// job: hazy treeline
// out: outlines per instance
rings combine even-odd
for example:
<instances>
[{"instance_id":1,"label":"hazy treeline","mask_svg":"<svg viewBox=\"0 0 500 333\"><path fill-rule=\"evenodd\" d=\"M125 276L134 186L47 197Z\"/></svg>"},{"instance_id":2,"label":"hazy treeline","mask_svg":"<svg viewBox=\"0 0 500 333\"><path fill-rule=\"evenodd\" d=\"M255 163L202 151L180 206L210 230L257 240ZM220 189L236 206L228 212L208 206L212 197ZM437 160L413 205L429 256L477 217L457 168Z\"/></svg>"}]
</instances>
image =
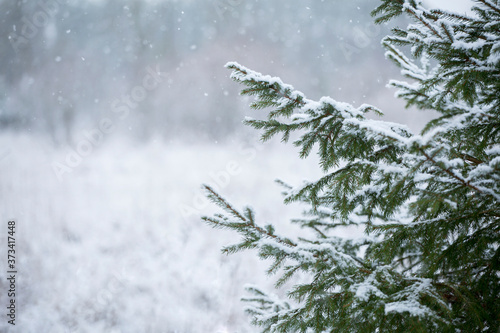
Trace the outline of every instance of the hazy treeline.
<instances>
[{"instance_id":1,"label":"hazy treeline","mask_svg":"<svg viewBox=\"0 0 500 333\"><path fill-rule=\"evenodd\" d=\"M3 0L0 4L2 38L0 48L0 126L4 129L48 133L56 143L74 142L85 130L97 127L103 119L113 121L113 129L144 140L155 134L168 138L183 135L187 137L220 139L241 129L240 123L248 104L238 96L238 87L227 78L229 72L222 67L226 62L234 60L260 71L280 76L315 99L323 94L358 104L375 101L387 78L389 65L384 60L379 41L388 31L387 27L374 25L368 13L375 4L371 1L306 1L294 2L286 0L262 1L257 0L125 1L75 1L65 0L19 1Z\"/></svg>"}]
</instances>

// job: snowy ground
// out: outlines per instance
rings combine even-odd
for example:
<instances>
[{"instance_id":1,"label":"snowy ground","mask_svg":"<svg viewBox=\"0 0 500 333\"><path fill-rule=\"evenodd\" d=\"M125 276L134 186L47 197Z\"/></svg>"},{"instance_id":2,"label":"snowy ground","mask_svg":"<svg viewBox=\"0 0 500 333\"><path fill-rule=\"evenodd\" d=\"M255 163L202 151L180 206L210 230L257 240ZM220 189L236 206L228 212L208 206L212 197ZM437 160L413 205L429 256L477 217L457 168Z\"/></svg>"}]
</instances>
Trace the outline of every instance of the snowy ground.
<instances>
[{"instance_id":1,"label":"snowy ground","mask_svg":"<svg viewBox=\"0 0 500 333\"><path fill-rule=\"evenodd\" d=\"M281 205L280 188L271 182L277 177L296 183L304 178L314 178L319 173L313 160L300 161L295 150L278 144L240 143L192 145L154 141L146 144L132 143L116 137L102 143L59 179L53 169L54 162L63 163L71 150L64 148L55 149L42 138L24 135L2 134L0 138L0 217L4 220L0 243L5 250L7 232L6 221L15 219L17 226L17 315L15 331L7 326L6 320L0 321L0 332L42 333L47 332L155 332L253 332L239 302L245 282L273 288L264 271L265 263L259 261L252 252L226 257L220 253L221 246L233 242L235 234L211 229L200 221L199 216L214 211L201 194L200 183L212 183L238 206L251 203L263 222L286 223L286 219L299 211L298 207L288 210ZM0 273L6 273L6 260L0 260ZM7 304L6 294L0 293L0 304ZM1 278L0 289L6 290L6 278Z\"/></svg>"}]
</instances>

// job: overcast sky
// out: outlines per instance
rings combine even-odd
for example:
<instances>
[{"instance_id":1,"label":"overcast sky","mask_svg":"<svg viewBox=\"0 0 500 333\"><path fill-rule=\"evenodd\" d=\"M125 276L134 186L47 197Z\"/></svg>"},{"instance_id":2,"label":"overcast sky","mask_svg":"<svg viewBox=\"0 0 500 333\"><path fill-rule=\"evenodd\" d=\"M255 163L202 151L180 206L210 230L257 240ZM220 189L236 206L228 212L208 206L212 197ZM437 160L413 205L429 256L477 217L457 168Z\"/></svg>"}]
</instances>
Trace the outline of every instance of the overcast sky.
<instances>
[{"instance_id":1,"label":"overcast sky","mask_svg":"<svg viewBox=\"0 0 500 333\"><path fill-rule=\"evenodd\" d=\"M473 1L469 0L426 0L425 2L437 7L442 8L460 13L467 12L471 7L473 3Z\"/></svg>"}]
</instances>

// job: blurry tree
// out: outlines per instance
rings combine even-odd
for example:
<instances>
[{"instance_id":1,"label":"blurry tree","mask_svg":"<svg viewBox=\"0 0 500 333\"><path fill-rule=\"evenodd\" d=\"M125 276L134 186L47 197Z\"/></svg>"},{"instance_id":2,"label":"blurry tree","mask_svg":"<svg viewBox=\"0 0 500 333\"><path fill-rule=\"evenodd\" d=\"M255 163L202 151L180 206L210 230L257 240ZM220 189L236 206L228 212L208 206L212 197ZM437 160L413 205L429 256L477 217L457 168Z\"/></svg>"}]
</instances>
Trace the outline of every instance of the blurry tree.
<instances>
[{"instance_id":1,"label":"blurry tree","mask_svg":"<svg viewBox=\"0 0 500 333\"><path fill-rule=\"evenodd\" d=\"M225 75L216 64L236 56L264 69L278 68L279 74L290 80L299 82L319 96L331 91L330 87L339 87L333 93L350 99L379 98L372 90L374 79L365 79L367 72L377 76L387 75L380 65L383 53L364 57L367 49L374 49L385 27L377 28L369 22L366 9L370 0L353 0L348 7L339 1L305 1L299 6L286 0L266 1L170 1L31 1L21 0L9 1L0 1L0 29L5 32L0 39L0 50L2 93L0 97L0 125L9 129L48 133L56 143L66 143L79 137L81 133L93 127L104 117L112 118L118 125L116 130L142 138L158 134L168 137L177 137L179 133L198 133L200 138L221 139L239 130L234 126L241 119L243 108L236 111L228 106L239 102L224 83L213 85ZM111 103L129 93L135 86L140 85L148 67L157 66L173 78L169 82L148 93L148 97L134 108L126 119L116 118ZM207 105L211 106L201 115L195 104ZM312 77L303 83L304 76ZM347 89L355 85L357 89Z\"/></svg>"}]
</instances>

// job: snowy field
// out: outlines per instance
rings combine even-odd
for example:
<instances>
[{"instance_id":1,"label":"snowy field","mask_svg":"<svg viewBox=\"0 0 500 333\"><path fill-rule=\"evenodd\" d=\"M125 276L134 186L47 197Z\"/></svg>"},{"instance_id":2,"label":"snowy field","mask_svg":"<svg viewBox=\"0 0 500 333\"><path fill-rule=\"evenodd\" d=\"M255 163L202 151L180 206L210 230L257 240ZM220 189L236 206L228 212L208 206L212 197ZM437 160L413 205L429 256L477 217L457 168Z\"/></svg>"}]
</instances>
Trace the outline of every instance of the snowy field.
<instances>
[{"instance_id":1,"label":"snowy field","mask_svg":"<svg viewBox=\"0 0 500 333\"><path fill-rule=\"evenodd\" d=\"M261 222L285 223L292 213L281 205L280 188L272 183L277 176L292 183L318 174L314 160L298 160L294 150L275 143L268 144L235 142L223 144L192 145L154 141L144 144L131 143L124 139L112 138L98 146L75 167L58 179L53 167L55 162L63 162L71 150L54 148L42 138L24 135L2 134L0 138L0 193L2 202L0 215L4 219L15 219L17 226L17 296L18 316L15 330L8 327L5 320L0 321L0 332L112 332L116 333L137 332L252 332L240 301L246 282L273 289L264 272L265 265L251 252L227 257L219 249L235 240L233 233L212 229L200 222L200 216L214 211L213 205L206 203L199 184L210 183L239 206L249 203L256 209ZM1 243L6 245L6 230L1 235ZM6 290L6 281L1 279L0 290ZM0 304L6 304L6 295L1 293ZM6 272L6 261L2 260L0 269Z\"/></svg>"}]
</instances>

